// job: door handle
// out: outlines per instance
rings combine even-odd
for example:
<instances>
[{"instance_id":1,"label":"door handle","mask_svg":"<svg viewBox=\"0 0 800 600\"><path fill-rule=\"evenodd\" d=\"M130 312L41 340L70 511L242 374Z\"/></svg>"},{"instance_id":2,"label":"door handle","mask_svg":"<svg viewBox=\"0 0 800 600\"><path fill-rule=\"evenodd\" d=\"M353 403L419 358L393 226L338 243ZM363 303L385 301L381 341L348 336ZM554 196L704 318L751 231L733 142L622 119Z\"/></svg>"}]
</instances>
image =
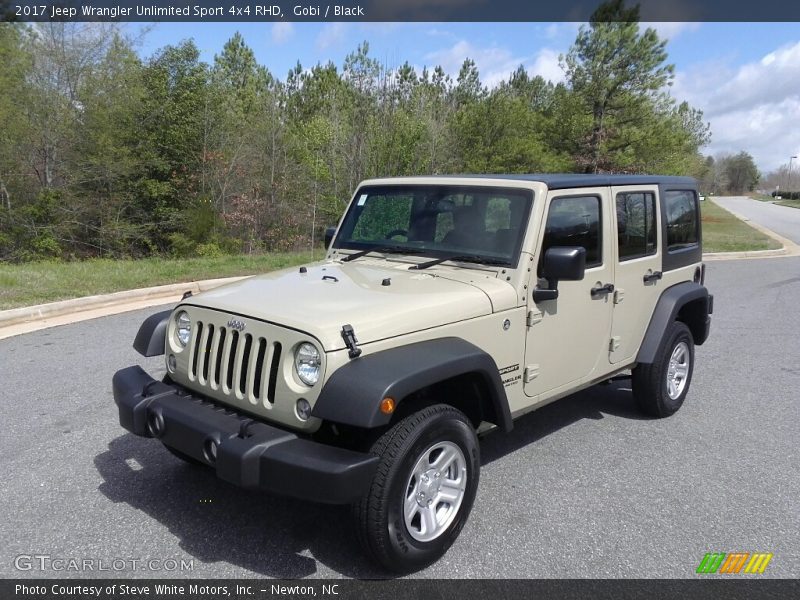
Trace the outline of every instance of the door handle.
<instances>
[{"instance_id":1,"label":"door handle","mask_svg":"<svg viewBox=\"0 0 800 600\"><path fill-rule=\"evenodd\" d=\"M590 290L592 298L596 298L602 295L607 295L605 294L613 293L615 288L614 284L609 283L604 285L595 287Z\"/></svg>"},{"instance_id":2,"label":"door handle","mask_svg":"<svg viewBox=\"0 0 800 600\"><path fill-rule=\"evenodd\" d=\"M651 273L645 274L643 277L643 281L645 284L654 281L662 279L662 271L656 271Z\"/></svg>"}]
</instances>

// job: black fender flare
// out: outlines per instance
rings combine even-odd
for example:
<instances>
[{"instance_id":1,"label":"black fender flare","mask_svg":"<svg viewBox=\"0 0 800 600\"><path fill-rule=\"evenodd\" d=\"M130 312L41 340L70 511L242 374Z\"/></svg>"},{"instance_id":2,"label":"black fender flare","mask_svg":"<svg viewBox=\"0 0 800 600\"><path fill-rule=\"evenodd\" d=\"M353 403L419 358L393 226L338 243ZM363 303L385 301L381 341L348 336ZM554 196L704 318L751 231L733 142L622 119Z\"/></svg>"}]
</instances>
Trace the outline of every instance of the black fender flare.
<instances>
[{"instance_id":1,"label":"black fender flare","mask_svg":"<svg viewBox=\"0 0 800 600\"><path fill-rule=\"evenodd\" d=\"M171 309L151 315L143 322L138 331L133 344L134 349L142 355L146 357L158 356L164 354L165 350L165 343L167 327L172 310Z\"/></svg>"},{"instance_id":2,"label":"black fender flare","mask_svg":"<svg viewBox=\"0 0 800 600\"><path fill-rule=\"evenodd\" d=\"M690 327L695 338L695 344L700 345L706 341L710 325L710 319L708 315L712 312L713 298L705 287L695 282L683 282L666 289L661 295L655 308L636 359L636 363L652 364L668 327L677 317L682 308L688 303L700 300L702 305L702 323Z\"/></svg>"},{"instance_id":3,"label":"black fender flare","mask_svg":"<svg viewBox=\"0 0 800 600\"><path fill-rule=\"evenodd\" d=\"M399 405L405 397L423 388L460 375L477 374L485 385L489 397L481 399L483 419L509 432L513 427L508 400L494 359L478 347L460 338L448 337L414 343L370 354L354 359L334 372L324 386L313 408L312 416L331 422L370 429L390 424L391 416L380 411L381 400L389 396Z\"/></svg>"}]
</instances>

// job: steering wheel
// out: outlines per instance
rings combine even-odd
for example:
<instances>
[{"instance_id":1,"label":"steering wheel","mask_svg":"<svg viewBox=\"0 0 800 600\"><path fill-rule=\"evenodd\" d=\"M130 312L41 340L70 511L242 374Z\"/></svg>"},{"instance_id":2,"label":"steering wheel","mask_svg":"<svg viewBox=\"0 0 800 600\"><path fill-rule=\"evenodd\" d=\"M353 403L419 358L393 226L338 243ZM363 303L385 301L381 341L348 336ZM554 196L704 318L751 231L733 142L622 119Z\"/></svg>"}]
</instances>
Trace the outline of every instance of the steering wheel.
<instances>
[{"instance_id":1,"label":"steering wheel","mask_svg":"<svg viewBox=\"0 0 800 600\"><path fill-rule=\"evenodd\" d=\"M390 239L396 236L403 236L408 237L408 231L403 229L394 229L385 234L385 239Z\"/></svg>"}]
</instances>

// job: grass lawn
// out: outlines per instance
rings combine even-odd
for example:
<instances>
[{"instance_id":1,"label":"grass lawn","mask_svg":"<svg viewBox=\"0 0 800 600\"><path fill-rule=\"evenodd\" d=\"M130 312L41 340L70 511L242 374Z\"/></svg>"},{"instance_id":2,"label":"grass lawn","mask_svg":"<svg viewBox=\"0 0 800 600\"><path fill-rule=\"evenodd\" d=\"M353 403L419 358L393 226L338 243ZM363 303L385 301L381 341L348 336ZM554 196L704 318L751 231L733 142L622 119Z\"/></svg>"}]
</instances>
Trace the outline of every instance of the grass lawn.
<instances>
[{"instance_id":1,"label":"grass lawn","mask_svg":"<svg viewBox=\"0 0 800 600\"><path fill-rule=\"evenodd\" d=\"M748 195L752 199L760 201L768 202L772 202L774 199L771 195L756 193L752 193Z\"/></svg>"},{"instance_id":2,"label":"grass lawn","mask_svg":"<svg viewBox=\"0 0 800 600\"><path fill-rule=\"evenodd\" d=\"M703 245L704 252L723 252L763 250L780 248L781 244L757 230L751 227L712 201L708 200L701 203Z\"/></svg>"},{"instance_id":3,"label":"grass lawn","mask_svg":"<svg viewBox=\"0 0 800 600\"><path fill-rule=\"evenodd\" d=\"M104 259L70 262L40 262L15 265L0 263L0 310L92 295L145 287L207 279L262 273L311 261L311 252L279 253L255 256L240 255L211 258L173 259L154 258L135 260L118 260ZM321 259L324 255L322 250L316 250L315 259Z\"/></svg>"},{"instance_id":4,"label":"grass lawn","mask_svg":"<svg viewBox=\"0 0 800 600\"><path fill-rule=\"evenodd\" d=\"M768 195L758 194L751 194L749 197L752 199L760 201L771 202L778 205L785 206L793 208L800 208L800 200L794 199L789 199L777 200L773 197Z\"/></svg>"},{"instance_id":5,"label":"grass lawn","mask_svg":"<svg viewBox=\"0 0 800 600\"><path fill-rule=\"evenodd\" d=\"M800 200L782 200L780 201L776 201L775 204L776 204L793 208L797 208L800 209Z\"/></svg>"}]
</instances>

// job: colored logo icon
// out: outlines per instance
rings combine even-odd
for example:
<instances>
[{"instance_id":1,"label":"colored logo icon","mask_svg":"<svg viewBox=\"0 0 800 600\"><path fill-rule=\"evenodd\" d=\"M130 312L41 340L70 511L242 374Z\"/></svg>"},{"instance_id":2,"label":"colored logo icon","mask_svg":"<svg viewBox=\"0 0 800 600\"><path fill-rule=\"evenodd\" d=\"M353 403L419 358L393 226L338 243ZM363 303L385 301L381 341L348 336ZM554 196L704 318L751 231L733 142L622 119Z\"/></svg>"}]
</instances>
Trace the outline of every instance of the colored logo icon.
<instances>
[{"instance_id":1,"label":"colored logo icon","mask_svg":"<svg viewBox=\"0 0 800 600\"><path fill-rule=\"evenodd\" d=\"M742 573L753 574L762 574L773 557L773 553L706 553L696 570L698 574L738 574Z\"/></svg>"}]
</instances>

